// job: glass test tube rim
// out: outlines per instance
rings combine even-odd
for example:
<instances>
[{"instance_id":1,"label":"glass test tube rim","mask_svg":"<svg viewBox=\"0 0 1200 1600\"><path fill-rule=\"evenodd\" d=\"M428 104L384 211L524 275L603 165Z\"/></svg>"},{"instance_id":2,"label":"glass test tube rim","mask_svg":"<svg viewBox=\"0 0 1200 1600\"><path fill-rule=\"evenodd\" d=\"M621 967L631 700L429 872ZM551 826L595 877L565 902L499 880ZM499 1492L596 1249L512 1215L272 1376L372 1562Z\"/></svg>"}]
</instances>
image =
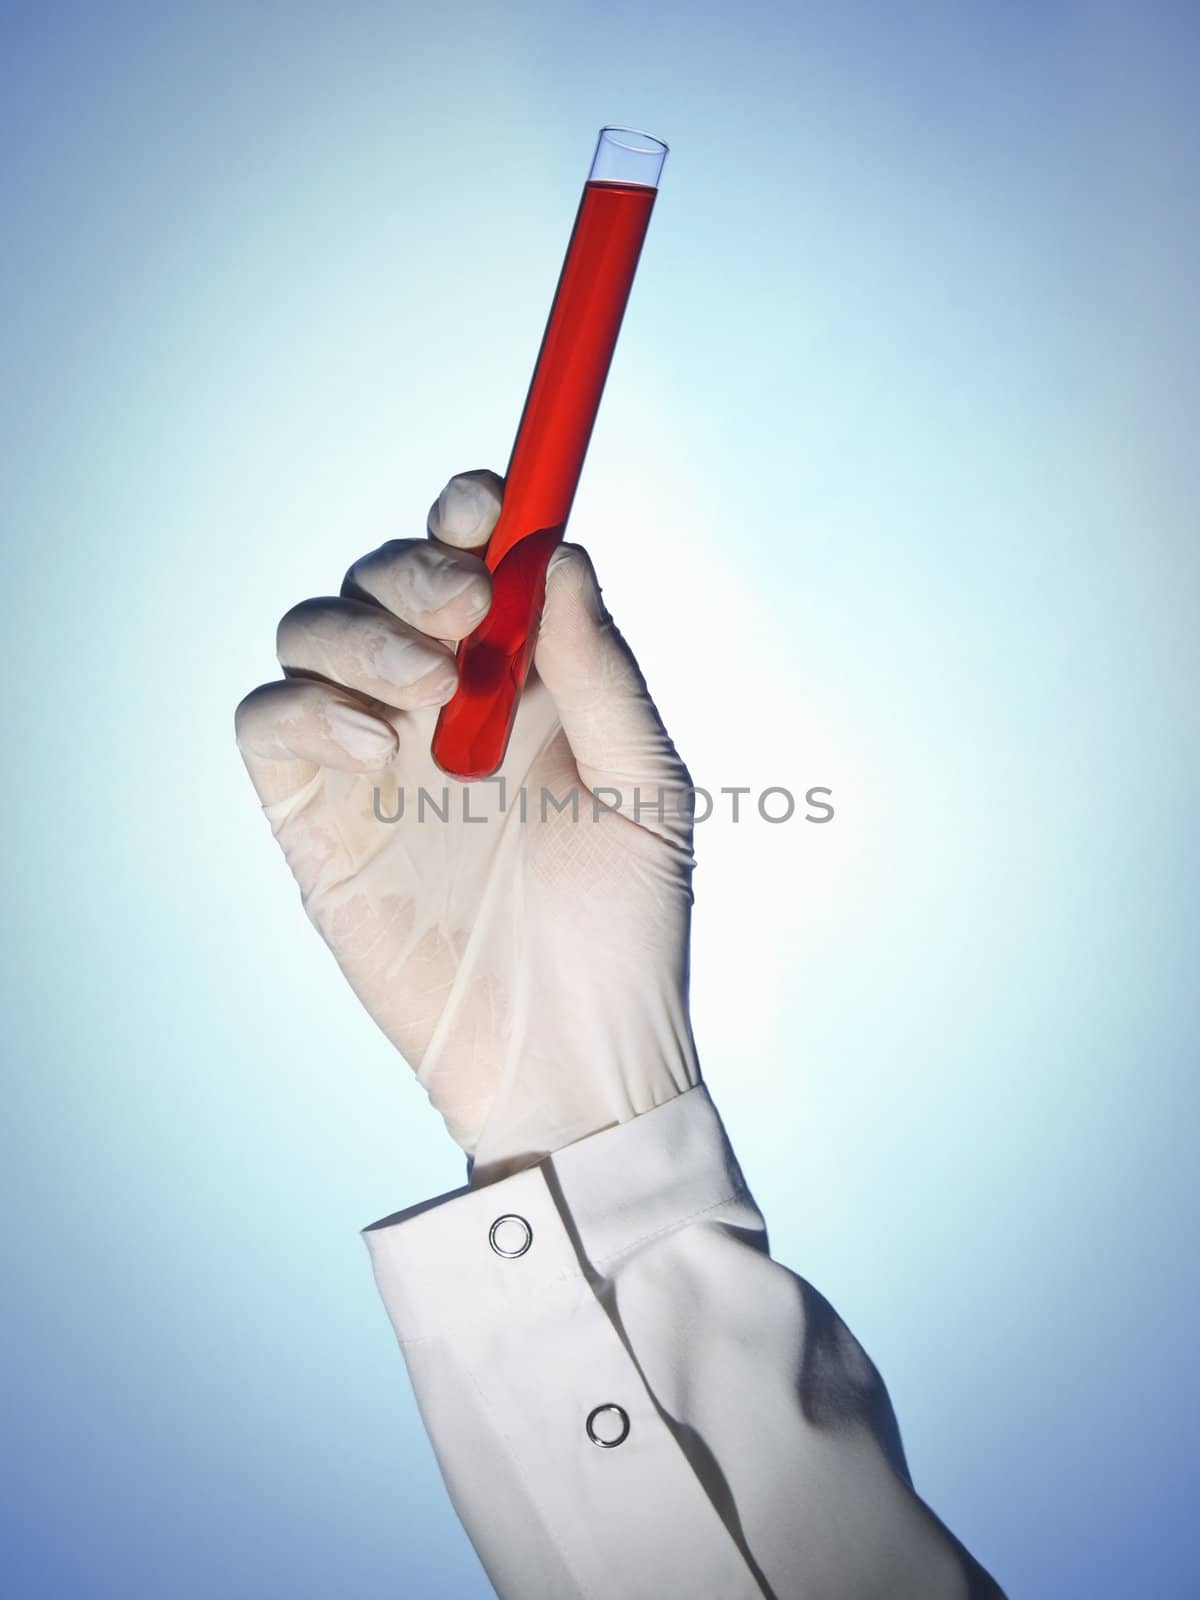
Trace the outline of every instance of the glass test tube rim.
<instances>
[{"instance_id":1,"label":"glass test tube rim","mask_svg":"<svg viewBox=\"0 0 1200 1600\"><path fill-rule=\"evenodd\" d=\"M669 155L670 147L665 141L645 130L622 125L605 125L601 126L598 139L602 141L606 136L610 136L612 142L635 154L652 155L659 151ZM633 145L612 135L628 134L649 141L649 147Z\"/></svg>"}]
</instances>

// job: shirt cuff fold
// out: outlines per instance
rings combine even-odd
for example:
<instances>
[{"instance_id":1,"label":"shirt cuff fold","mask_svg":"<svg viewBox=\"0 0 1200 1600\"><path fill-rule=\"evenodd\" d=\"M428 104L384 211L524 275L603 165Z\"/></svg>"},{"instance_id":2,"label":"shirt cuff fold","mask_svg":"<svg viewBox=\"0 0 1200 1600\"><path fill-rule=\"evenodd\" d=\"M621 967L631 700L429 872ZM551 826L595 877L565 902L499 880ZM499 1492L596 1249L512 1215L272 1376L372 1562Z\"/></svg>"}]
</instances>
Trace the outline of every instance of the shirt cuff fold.
<instances>
[{"instance_id":1,"label":"shirt cuff fold","mask_svg":"<svg viewBox=\"0 0 1200 1600\"><path fill-rule=\"evenodd\" d=\"M745 1182L706 1087L702 1083L649 1112L572 1144L536 1165L478 1189L460 1189L376 1221L362 1230L379 1287L401 1342L428 1337L470 1319L482 1296L494 1306L511 1300L515 1309L536 1286L606 1271L617 1258L746 1192Z\"/></svg>"}]
</instances>

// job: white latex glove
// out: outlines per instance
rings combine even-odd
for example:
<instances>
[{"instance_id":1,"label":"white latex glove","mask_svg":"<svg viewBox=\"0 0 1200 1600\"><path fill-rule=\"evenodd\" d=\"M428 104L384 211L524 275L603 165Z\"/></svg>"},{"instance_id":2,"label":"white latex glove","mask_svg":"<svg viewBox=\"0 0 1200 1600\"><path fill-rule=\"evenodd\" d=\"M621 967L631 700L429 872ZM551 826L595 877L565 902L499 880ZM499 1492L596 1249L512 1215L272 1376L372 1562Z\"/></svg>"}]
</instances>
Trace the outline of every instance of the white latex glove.
<instances>
[{"instance_id":1,"label":"white latex glove","mask_svg":"<svg viewBox=\"0 0 1200 1600\"><path fill-rule=\"evenodd\" d=\"M287 677L254 690L237 709L237 736L243 758L313 921L367 1010L415 1070L455 1140L473 1159L472 1184L493 1180L599 1130L651 1110L700 1081L687 1001L692 858L687 776L647 691L633 656L604 608L591 563L582 548L563 544L552 558L534 663L503 767L506 811L496 781L463 785L441 773L429 754L437 710L457 684L452 648L486 613L492 585L481 556L498 515L503 481L488 471L453 478L429 512L429 540L392 540L351 567L339 598L310 599L287 613L278 629L278 656ZM438 805L449 790L449 821L417 811L421 785ZM540 803L543 789L560 805L575 793L579 817Z\"/></svg>"}]
</instances>

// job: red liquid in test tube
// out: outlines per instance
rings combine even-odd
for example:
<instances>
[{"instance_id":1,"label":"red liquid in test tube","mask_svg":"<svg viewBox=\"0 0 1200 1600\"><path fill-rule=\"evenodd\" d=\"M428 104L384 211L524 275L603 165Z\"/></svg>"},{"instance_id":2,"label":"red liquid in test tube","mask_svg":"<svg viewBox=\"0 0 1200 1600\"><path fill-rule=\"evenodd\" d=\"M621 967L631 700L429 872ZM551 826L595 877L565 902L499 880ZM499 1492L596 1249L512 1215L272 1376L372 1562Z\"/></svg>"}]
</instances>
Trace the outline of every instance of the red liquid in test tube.
<instances>
[{"instance_id":1,"label":"red liquid in test tube","mask_svg":"<svg viewBox=\"0 0 1200 1600\"><path fill-rule=\"evenodd\" d=\"M501 766L534 650L550 556L562 540L654 201L667 146L649 136L620 128L604 128L585 188L507 471L502 510L484 558L493 580L493 603L484 621L458 648L459 688L438 716L431 752L440 768L461 780L488 777Z\"/></svg>"}]
</instances>

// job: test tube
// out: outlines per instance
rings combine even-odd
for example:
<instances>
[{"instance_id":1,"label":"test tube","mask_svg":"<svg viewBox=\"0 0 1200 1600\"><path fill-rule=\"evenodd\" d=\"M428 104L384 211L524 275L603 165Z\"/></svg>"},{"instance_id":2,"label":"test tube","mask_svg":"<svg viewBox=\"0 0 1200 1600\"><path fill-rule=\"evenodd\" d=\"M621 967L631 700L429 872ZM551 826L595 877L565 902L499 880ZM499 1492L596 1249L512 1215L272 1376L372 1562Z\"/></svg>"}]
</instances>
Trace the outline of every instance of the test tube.
<instances>
[{"instance_id":1,"label":"test tube","mask_svg":"<svg viewBox=\"0 0 1200 1600\"><path fill-rule=\"evenodd\" d=\"M493 601L486 618L458 647L459 687L440 712L432 742L432 755L442 770L465 781L488 777L501 766L535 646L550 555L562 540L668 150L663 141L634 130L607 126L601 130L508 465L502 510L484 558L493 580Z\"/></svg>"}]
</instances>

